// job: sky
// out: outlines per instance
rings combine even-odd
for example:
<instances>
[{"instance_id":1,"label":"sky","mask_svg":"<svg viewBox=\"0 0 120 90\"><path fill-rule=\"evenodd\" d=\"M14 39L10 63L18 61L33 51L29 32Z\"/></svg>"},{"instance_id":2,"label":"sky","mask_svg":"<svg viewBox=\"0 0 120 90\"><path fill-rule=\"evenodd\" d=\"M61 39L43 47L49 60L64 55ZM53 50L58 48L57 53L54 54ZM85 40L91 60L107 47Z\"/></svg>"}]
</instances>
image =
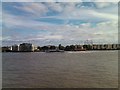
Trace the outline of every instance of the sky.
<instances>
[{"instance_id":1,"label":"sky","mask_svg":"<svg viewBox=\"0 0 120 90\"><path fill-rule=\"evenodd\" d=\"M118 3L116 2L3 2L2 5L2 37L0 37L3 45L8 45L19 44L24 42L31 43L42 46L45 45L56 45L60 44L64 45L77 44L82 44L87 40L92 40L94 44L95 43L100 43L98 44L105 43L117 43L118 41Z\"/></svg>"}]
</instances>

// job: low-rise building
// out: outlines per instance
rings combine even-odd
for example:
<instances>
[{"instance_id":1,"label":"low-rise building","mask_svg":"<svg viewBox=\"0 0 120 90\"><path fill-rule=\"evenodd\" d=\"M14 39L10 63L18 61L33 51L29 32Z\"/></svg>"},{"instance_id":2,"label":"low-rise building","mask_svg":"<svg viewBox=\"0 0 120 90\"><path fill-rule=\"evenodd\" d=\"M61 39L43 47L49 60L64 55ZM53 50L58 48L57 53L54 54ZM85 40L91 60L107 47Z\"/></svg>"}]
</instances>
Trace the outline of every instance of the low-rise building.
<instances>
[{"instance_id":1,"label":"low-rise building","mask_svg":"<svg viewBox=\"0 0 120 90\"><path fill-rule=\"evenodd\" d=\"M81 45L75 45L75 51L79 51L83 50L83 46Z\"/></svg>"},{"instance_id":2,"label":"low-rise building","mask_svg":"<svg viewBox=\"0 0 120 90\"><path fill-rule=\"evenodd\" d=\"M113 49L117 50L116 49L118 48L118 44L112 44Z\"/></svg>"},{"instance_id":3,"label":"low-rise building","mask_svg":"<svg viewBox=\"0 0 120 90\"><path fill-rule=\"evenodd\" d=\"M119 51L120 49L120 44L117 44L116 46Z\"/></svg>"},{"instance_id":4,"label":"low-rise building","mask_svg":"<svg viewBox=\"0 0 120 90\"><path fill-rule=\"evenodd\" d=\"M107 44L107 50L111 50L112 48L112 44Z\"/></svg>"},{"instance_id":5,"label":"low-rise building","mask_svg":"<svg viewBox=\"0 0 120 90\"><path fill-rule=\"evenodd\" d=\"M96 50L97 49L97 45L95 44L93 44L92 47L93 50Z\"/></svg>"},{"instance_id":6,"label":"low-rise building","mask_svg":"<svg viewBox=\"0 0 120 90\"><path fill-rule=\"evenodd\" d=\"M11 51L11 47L7 46L3 46L5 47L2 47L2 52L10 52Z\"/></svg>"}]
</instances>

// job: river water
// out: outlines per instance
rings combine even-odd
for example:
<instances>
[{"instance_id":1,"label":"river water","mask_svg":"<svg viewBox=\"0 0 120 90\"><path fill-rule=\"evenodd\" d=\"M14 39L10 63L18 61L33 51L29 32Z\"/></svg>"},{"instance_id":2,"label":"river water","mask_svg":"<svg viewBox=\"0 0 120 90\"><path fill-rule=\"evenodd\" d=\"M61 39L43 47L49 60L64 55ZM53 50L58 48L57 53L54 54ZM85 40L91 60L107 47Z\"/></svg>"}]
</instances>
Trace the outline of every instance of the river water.
<instances>
[{"instance_id":1,"label":"river water","mask_svg":"<svg viewBox=\"0 0 120 90\"><path fill-rule=\"evenodd\" d=\"M118 86L118 51L82 51L80 52L66 52L62 53L58 52L51 53L37 52L31 52L13 53L3 53L2 55L3 75L3 88L117 88Z\"/></svg>"}]
</instances>

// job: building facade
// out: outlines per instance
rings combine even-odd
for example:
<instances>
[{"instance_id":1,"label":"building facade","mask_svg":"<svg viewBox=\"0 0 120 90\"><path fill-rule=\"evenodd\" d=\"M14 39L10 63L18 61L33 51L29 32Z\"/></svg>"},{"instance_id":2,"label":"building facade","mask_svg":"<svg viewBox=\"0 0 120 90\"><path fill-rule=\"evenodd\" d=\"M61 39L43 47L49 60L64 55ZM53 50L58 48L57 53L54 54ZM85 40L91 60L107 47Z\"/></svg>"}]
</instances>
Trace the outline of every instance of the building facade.
<instances>
[{"instance_id":1,"label":"building facade","mask_svg":"<svg viewBox=\"0 0 120 90\"><path fill-rule=\"evenodd\" d=\"M17 51L15 52L19 51L19 45L14 45L11 47L12 51Z\"/></svg>"},{"instance_id":2,"label":"building facade","mask_svg":"<svg viewBox=\"0 0 120 90\"><path fill-rule=\"evenodd\" d=\"M33 44L27 43L22 43L21 45L20 43L19 50L19 51L28 52L33 52L34 51L34 47Z\"/></svg>"}]
</instances>

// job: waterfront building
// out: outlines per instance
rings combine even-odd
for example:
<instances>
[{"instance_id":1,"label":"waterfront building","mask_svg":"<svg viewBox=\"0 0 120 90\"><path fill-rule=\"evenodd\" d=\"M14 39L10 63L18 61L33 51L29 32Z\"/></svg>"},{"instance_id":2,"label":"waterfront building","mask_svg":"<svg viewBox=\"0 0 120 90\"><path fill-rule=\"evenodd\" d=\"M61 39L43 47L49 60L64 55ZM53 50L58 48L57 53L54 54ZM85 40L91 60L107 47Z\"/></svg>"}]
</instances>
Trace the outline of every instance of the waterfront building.
<instances>
[{"instance_id":1,"label":"waterfront building","mask_svg":"<svg viewBox=\"0 0 120 90\"><path fill-rule=\"evenodd\" d=\"M81 50L81 46L79 45L75 45L75 51L80 51Z\"/></svg>"},{"instance_id":2,"label":"waterfront building","mask_svg":"<svg viewBox=\"0 0 120 90\"><path fill-rule=\"evenodd\" d=\"M103 47L104 50L108 49L107 48L107 44L104 44Z\"/></svg>"},{"instance_id":3,"label":"waterfront building","mask_svg":"<svg viewBox=\"0 0 120 90\"><path fill-rule=\"evenodd\" d=\"M16 45L16 44L12 46L11 49L13 51L19 51L19 45Z\"/></svg>"},{"instance_id":4,"label":"waterfront building","mask_svg":"<svg viewBox=\"0 0 120 90\"><path fill-rule=\"evenodd\" d=\"M111 49L116 50L118 47L117 48L118 44L111 44Z\"/></svg>"},{"instance_id":5,"label":"waterfront building","mask_svg":"<svg viewBox=\"0 0 120 90\"><path fill-rule=\"evenodd\" d=\"M106 49L106 45L102 44L93 44L92 47L93 50L101 50Z\"/></svg>"},{"instance_id":6,"label":"waterfront building","mask_svg":"<svg viewBox=\"0 0 120 90\"><path fill-rule=\"evenodd\" d=\"M5 47L2 47L2 52L10 52L11 51L11 47L7 46L3 46Z\"/></svg>"},{"instance_id":7,"label":"waterfront building","mask_svg":"<svg viewBox=\"0 0 120 90\"><path fill-rule=\"evenodd\" d=\"M99 45L100 49L101 51L102 49L102 44Z\"/></svg>"},{"instance_id":8,"label":"waterfront building","mask_svg":"<svg viewBox=\"0 0 120 90\"><path fill-rule=\"evenodd\" d=\"M35 52L36 51L40 51L40 49L38 49L38 46L33 46Z\"/></svg>"},{"instance_id":9,"label":"waterfront building","mask_svg":"<svg viewBox=\"0 0 120 90\"><path fill-rule=\"evenodd\" d=\"M103 45L101 44L96 44L95 46L94 44L94 49L98 50L102 50Z\"/></svg>"},{"instance_id":10,"label":"waterfront building","mask_svg":"<svg viewBox=\"0 0 120 90\"><path fill-rule=\"evenodd\" d=\"M92 49L95 50L115 50L120 49L120 44L94 44L93 46L92 44Z\"/></svg>"},{"instance_id":11,"label":"waterfront building","mask_svg":"<svg viewBox=\"0 0 120 90\"><path fill-rule=\"evenodd\" d=\"M113 49L118 49L119 47L118 46L120 45L116 44L112 44Z\"/></svg>"},{"instance_id":12,"label":"waterfront building","mask_svg":"<svg viewBox=\"0 0 120 90\"><path fill-rule=\"evenodd\" d=\"M117 49L119 49L120 51L120 44L118 44L116 45Z\"/></svg>"},{"instance_id":13,"label":"waterfront building","mask_svg":"<svg viewBox=\"0 0 120 90\"><path fill-rule=\"evenodd\" d=\"M97 46L96 44L97 50L98 50L102 49L100 48L100 44L98 44Z\"/></svg>"},{"instance_id":14,"label":"waterfront building","mask_svg":"<svg viewBox=\"0 0 120 90\"><path fill-rule=\"evenodd\" d=\"M101 46L102 50L106 49L105 48L105 45L103 43Z\"/></svg>"},{"instance_id":15,"label":"waterfront building","mask_svg":"<svg viewBox=\"0 0 120 90\"><path fill-rule=\"evenodd\" d=\"M115 48L116 50L116 45L115 44L111 44L112 46L113 51Z\"/></svg>"},{"instance_id":16,"label":"waterfront building","mask_svg":"<svg viewBox=\"0 0 120 90\"><path fill-rule=\"evenodd\" d=\"M20 51L30 52L34 51L34 45L30 43L22 43L21 45L20 43L19 50Z\"/></svg>"},{"instance_id":17,"label":"waterfront building","mask_svg":"<svg viewBox=\"0 0 120 90\"><path fill-rule=\"evenodd\" d=\"M96 50L97 49L97 45L95 44L93 44L92 47L93 50Z\"/></svg>"},{"instance_id":18,"label":"waterfront building","mask_svg":"<svg viewBox=\"0 0 120 90\"><path fill-rule=\"evenodd\" d=\"M115 46L115 49L119 49L120 51L120 44L115 44L114 48Z\"/></svg>"},{"instance_id":19,"label":"waterfront building","mask_svg":"<svg viewBox=\"0 0 120 90\"><path fill-rule=\"evenodd\" d=\"M113 49L112 48L112 44L107 44L108 47L106 48L109 50Z\"/></svg>"}]
</instances>

